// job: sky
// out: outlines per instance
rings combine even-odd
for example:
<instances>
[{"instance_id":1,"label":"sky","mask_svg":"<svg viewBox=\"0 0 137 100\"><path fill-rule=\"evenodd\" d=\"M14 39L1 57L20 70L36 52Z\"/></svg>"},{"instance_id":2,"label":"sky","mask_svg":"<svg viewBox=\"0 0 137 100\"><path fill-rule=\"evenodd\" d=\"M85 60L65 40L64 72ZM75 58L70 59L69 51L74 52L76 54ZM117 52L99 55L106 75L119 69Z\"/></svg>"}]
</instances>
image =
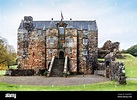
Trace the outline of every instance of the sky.
<instances>
[{"instance_id":1,"label":"sky","mask_svg":"<svg viewBox=\"0 0 137 100\"><path fill-rule=\"evenodd\" d=\"M54 20L60 20L61 18L61 10L65 21L66 20L70 20L68 19L72 18L72 20L96 20L97 25L98 29L98 46L101 47L103 46L104 42L108 41L106 40L111 40L112 42L116 42L116 41L120 42L120 50L129 48L133 45L137 44L137 0L0 0L0 36L1 36L7 39L8 43L8 44L13 45L13 46L17 52L17 32L19 25L24 17L25 16L32 16L34 21L39 20L37 21L51 20L51 18L54 18Z\"/></svg>"}]
</instances>

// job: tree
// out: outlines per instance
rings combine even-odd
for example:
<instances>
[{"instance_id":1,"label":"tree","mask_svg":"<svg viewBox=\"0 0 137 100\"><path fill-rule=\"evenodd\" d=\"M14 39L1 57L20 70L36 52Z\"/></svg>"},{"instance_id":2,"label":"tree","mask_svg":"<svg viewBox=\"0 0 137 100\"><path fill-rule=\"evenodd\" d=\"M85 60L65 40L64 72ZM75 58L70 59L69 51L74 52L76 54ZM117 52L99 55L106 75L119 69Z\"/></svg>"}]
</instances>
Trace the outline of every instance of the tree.
<instances>
[{"instance_id":1,"label":"tree","mask_svg":"<svg viewBox=\"0 0 137 100\"><path fill-rule=\"evenodd\" d=\"M7 41L8 40L0 36L0 65L3 64L7 66L8 66L12 65L16 63L16 53L14 48L12 47L14 46L9 45Z\"/></svg>"},{"instance_id":2,"label":"tree","mask_svg":"<svg viewBox=\"0 0 137 100\"><path fill-rule=\"evenodd\" d=\"M1 54L0 59L0 64L4 64L6 60L5 58L7 57L7 51L5 47L7 43L7 40L2 37L0 37L0 56Z\"/></svg>"},{"instance_id":3,"label":"tree","mask_svg":"<svg viewBox=\"0 0 137 100\"><path fill-rule=\"evenodd\" d=\"M14 47L11 45L7 45L6 47L7 49L8 57L6 62L8 66L10 66L16 64L16 53Z\"/></svg>"},{"instance_id":4,"label":"tree","mask_svg":"<svg viewBox=\"0 0 137 100\"><path fill-rule=\"evenodd\" d=\"M134 45L132 46L126 50L122 51L125 53L130 53L132 55L137 57L137 45Z\"/></svg>"}]
</instances>

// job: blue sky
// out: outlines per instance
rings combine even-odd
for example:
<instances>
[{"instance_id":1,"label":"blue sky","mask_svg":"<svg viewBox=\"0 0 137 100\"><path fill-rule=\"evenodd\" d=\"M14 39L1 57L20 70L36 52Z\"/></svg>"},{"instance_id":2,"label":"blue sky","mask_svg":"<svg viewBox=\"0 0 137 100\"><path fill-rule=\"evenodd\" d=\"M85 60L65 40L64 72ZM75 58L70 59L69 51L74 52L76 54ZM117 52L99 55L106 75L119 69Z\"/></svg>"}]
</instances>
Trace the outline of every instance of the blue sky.
<instances>
[{"instance_id":1,"label":"blue sky","mask_svg":"<svg viewBox=\"0 0 137 100\"><path fill-rule=\"evenodd\" d=\"M62 9L62 11L64 18L64 20L68 20L72 17L72 20L96 20L98 28L99 40L98 38L99 42L98 44L100 48L103 45L106 40L112 40L112 42L119 41L120 43L120 49L126 49L133 45L137 44L137 0L0 0L0 35L6 38L7 39L9 44L14 46L14 47L17 51L17 30L21 21L22 20L24 16L32 16L34 20L49 20L54 17L54 20L60 20L61 16L60 13Z\"/></svg>"}]
</instances>

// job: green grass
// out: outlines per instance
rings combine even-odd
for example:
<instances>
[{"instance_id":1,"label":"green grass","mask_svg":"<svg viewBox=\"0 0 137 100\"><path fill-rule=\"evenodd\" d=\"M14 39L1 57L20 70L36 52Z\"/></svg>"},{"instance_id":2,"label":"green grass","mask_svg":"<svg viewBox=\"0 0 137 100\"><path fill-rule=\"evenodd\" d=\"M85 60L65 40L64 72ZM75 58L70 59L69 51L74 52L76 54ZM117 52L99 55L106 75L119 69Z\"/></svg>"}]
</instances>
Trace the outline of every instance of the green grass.
<instances>
[{"instance_id":1,"label":"green grass","mask_svg":"<svg viewBox=\"0 0 137 100\"><path fill-rule=\"evenodd\" d=\"M105 82L93 84L82 85L72 86L33 86L21 85L17 85L4 83L0 83L0 91L137 91L137 79L136 81L134 80L135 81L128 80L127 83L127 85L120 85L116 82L112 81Z\"/></svg>"},{"instance_id":2,"label":"green grass","mask_svg":"<svg viewBox=\"0 0 137 100\"><path fill-rule=\"evenodd\" d=\"M124 62L126 72L126 76L129 77L134 77L135 78L136 77L137 79L137 57L135 57L129 54L122 54L126 56L126 59L117 59L117 61L120 61Z\"/></svg>"}]
</instances>

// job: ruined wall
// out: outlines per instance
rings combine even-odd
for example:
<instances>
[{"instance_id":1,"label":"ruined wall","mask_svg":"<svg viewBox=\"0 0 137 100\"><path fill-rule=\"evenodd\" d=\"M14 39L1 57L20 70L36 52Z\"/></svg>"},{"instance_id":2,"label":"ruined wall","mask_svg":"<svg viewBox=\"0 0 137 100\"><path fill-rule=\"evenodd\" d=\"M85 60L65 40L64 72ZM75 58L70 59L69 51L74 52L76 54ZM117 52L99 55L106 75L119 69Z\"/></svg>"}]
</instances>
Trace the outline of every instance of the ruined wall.
<instances>
[{"instance_id":1,"label":"ruined wall","mask_svg":"<svg viewBox=\"0 0 137 100\"><path fill-rule=\"evenodd\" d=\"M111 40L107 40L102 47L103 48L99 48L98 51L98 58L103 58L108 54L111 52L115 52L117 58L123 58L121 53L119 49L119 47L120 43L118 42L112 42Z\"/></svg>"}]
</instances>

